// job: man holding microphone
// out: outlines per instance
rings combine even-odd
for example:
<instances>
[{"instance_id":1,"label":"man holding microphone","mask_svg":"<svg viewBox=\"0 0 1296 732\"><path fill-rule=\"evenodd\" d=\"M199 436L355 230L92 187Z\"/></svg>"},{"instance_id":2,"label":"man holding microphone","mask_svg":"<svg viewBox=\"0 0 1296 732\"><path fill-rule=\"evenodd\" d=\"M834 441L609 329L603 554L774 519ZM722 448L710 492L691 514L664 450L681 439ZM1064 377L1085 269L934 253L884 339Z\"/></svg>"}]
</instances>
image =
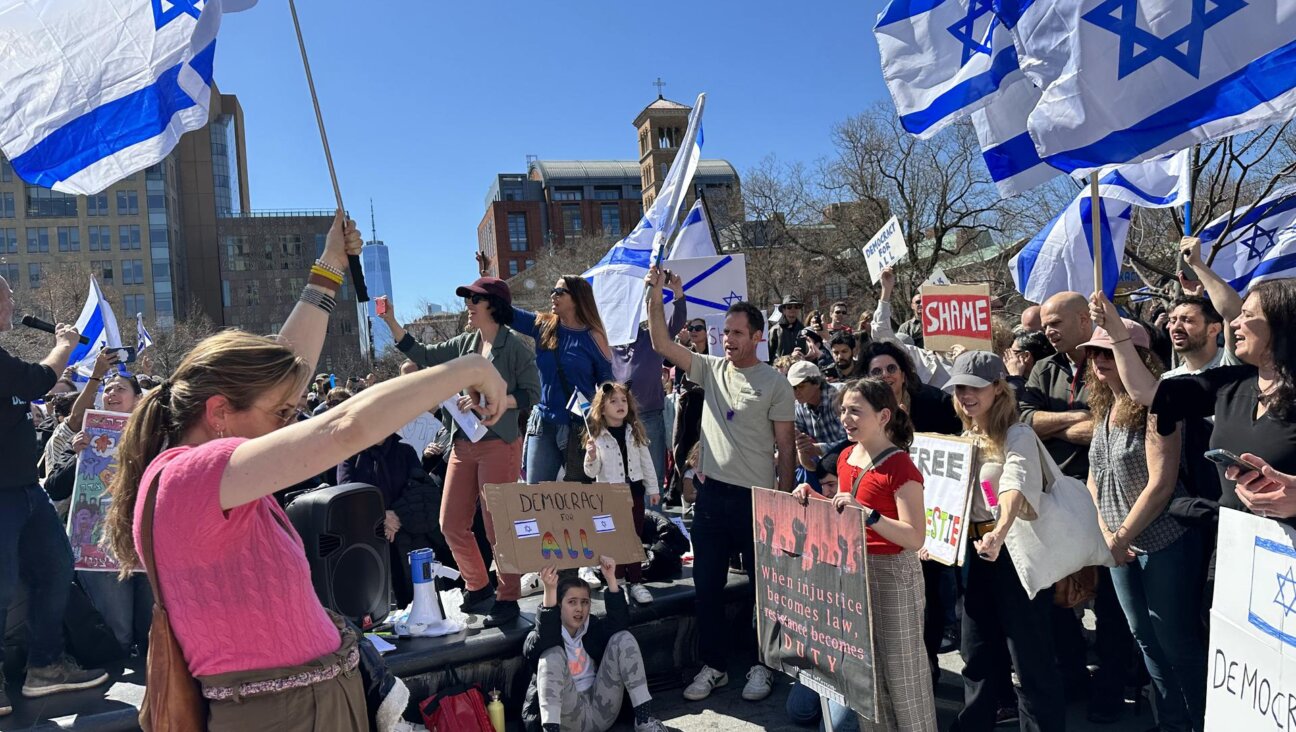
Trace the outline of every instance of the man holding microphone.
<instances>
[{"instance_id":1,"label":"man holding microphone","mask_svg":"<svg viewBox=\"0 0 1296 732\"><path fill-rule=\"evenodd\" d=\"M73 571L69 540L49 498L37 481L38 446L28 401L44 396L54 385L79 341L77 329L61 324L55 328L55 346L41 363L26 363L0 348L0 444L5 446L0 452L0 630L5 627L7 611L21 579L30 586L28 623L31 633L26 680L22 688L23 697L37 697L96 686L109 678L103 670L84 670L64 654L63 623ZM0 276L0 332L11 330L14 312L13 294L7 281ZM13 712L0 675L0 717Z\"/></svg>"}]
</instances>

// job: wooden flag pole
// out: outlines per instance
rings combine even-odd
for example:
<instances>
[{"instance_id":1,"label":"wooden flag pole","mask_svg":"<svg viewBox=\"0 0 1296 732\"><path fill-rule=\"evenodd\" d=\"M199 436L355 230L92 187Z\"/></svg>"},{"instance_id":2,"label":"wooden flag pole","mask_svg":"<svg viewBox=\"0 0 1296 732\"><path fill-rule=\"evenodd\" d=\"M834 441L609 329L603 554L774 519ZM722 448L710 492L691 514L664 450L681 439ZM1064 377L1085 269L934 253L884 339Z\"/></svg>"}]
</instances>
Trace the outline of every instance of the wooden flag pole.
<instances>
[{"instance_id":1,"label":"wooden flag pole","mask_svg":"<svg viewBox=\"0 0 1296 732\"><path fill-rule=\"evenodd\" d=\"M337 209L346 213L335 169L320 107L294 0L288 0L306 76L329 173L335 195ZM360 259L358 255L348 255L349 269L358 302L367 302L369 298Z\"/></svg>"},{"instance_id":2,"label":"wooden flag pole","mask_svg":"<svg viewBox=\"0 0 1296 732\"><path fill-rule=\"evenodd\" d=\"M1101 199L1099 192L1099 170L1091 174L1090 183L1092 240L1094 271L1094 283L1095 292L1105 293L1103 273L1102 252L1102 240L1101 236L1102 224Z\"/></svg>"}]
</instances>

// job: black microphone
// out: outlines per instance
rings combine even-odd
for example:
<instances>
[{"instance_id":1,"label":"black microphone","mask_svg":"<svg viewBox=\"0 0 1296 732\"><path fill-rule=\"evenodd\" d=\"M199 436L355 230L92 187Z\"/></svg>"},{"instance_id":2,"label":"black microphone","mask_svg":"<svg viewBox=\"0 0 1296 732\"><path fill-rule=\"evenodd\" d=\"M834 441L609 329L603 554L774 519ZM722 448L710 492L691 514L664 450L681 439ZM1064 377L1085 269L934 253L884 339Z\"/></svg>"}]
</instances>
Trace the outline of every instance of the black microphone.
<instances>
[{"instance_id":1,"label":"black microphone","mask_svg":"<svg viewBox=\"0 0 1296 732\"><path fill-rule=\"evenodd\" d=\"M30 315L25 315L21 320L21 325L52 334L56 332L55 326L51 324ZM80 344L89 344L90 340L83 335L79 337Z\"/></svg>"}]
</instances>

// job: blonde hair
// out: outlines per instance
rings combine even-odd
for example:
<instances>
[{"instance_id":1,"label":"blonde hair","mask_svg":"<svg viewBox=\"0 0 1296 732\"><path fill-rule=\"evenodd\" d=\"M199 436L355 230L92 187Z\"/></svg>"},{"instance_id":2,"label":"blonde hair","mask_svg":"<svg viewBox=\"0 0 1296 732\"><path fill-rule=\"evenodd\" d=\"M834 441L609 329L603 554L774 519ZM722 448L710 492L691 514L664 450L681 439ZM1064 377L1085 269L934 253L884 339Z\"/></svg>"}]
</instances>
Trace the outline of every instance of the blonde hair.
<instances>
[{"instance_id":1,"label":"blonde hair","mask_svg":"<svg viewBox=\"0 0 1296 732\"><path fill-rule=\"evenodd\" d=\"M983 431L966 412L961 402L957 398L953 400L955 409L963 424L965 432L975 435L984 452L984 457L1003 459L1008 430L1020 421L1020 413L1013 389L1006 380L1000 379L993 382L995 399L987 411L985 419L987 426Z\"/></svg>"},{"instance_id":2,"label":"blonde hair","mask_svg":"<svg viewBox=\"0 0 1296 732\"><path fill-rule=\"evenodd\" d=\"M303 391L311 376L310 364L274 337L252 335L239 330L227 330L200 341L179 366L172 377L144 395L132 413L119 444L119 468L109 488L112 499L105 524L105 541L120 564L123 578L140 565L133 537L134 514L143 475L150 463L167 447L172 446L205 415L208 398L224 396L234 410L245 410L270 391L294 383Z\"/></svg>"},{"instance_id":3,"label":"blonde hair","mask_svg":"<svg viewBox=\"0 0 1296 732\"><path fill-rule=\"evenodd\" d=\"M606 382L598 387L592 402L588 419L590 437L596 437L602 434L606 429L603 413L603 406L608 397L614 393L619 393L625 396L627 403L627 412L625 423L636 445L645 446L649 444L645 429L637 414L637 405L632 393L626 385L613 382Z\"/></svg>"}]
</instances>

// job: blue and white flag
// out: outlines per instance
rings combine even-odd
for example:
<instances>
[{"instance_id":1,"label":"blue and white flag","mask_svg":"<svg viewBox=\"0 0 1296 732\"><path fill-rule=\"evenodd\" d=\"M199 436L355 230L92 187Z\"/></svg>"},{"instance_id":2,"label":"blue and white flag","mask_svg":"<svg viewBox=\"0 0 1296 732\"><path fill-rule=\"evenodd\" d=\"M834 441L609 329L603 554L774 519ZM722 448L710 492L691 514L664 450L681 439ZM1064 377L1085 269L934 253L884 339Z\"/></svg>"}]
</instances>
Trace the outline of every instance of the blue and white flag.
<instances>
[{"instance_id":1,"label":"blue and white flag","mask_svg":"<svg viewBox=\"0 0 1296 732\"><path fill-rule=\"evenodd\" d=\"M1288 186L1275 192L1261 201L1249 211L1241 209L1212 264L1211 268L1240 293L1246 293L1254 283L1266 280L1296 276L1296 186ZM1213 221L1198 234L1202 242L1202 259L1207 261L1234 213L1229 213Z\"/></svg>"},{"instance_id":2,"label":"blue and white flag","mask_svg":"<svg viewBox=\"0 0 1296 732\"><path fill-rule=\"evenodd\" d=\"M703 199L699 197L683 222L668 255L667 260L713 257L717 255L711 226L706 211Z\"/></svg>"},{"instance_id":3,"label":"blue and white flag","mask_svg":"<svg viewBox=\"0 0 1296 732\"><path fill-rule=\"evenodd\" d=\"M892 0L879 15L874 31L880 50L883 76L894 102L905 130L922 138L930 137L945 127L990 102L1004 86L1021 77L1012 36L994 9L992 0Z\"/></svg>"},{"instance_id":4,"label":"blue and white flag","mask_svg":"<svg viewBox=\"0 0 1296 732\"><path fill-rule=\"evenodd\" d=\"M1036 3L1019 14L1013 29L1021 70L1043 93L1028 119L1029 132L1039 156L1054 166L1068 171L1141 161L1213 140L1289 120L1296 114L1296 3L1284 0L1054 0ZM1024 0L995 0L1010 5Z\"/></svg>"},{"instance_id":5,"label":"blue and white flag","mask_svg":"<svg viewBox=\"0 0 1296 732\"><path fill-rule=\"evenodd\" d=\"M567 405L569 412L583 419L587 419L591 406L591 401L587 398L578 389L573 391Z\"/></svg>"},{"instance_id":6,"label":"blue and white flag","mask_svg":"<svg viewBox=\"0 0 1296 732\"><path fill-rule=\"evenodd\" d=\"M142 313L137 313L137 340L136 353L142 352L153 344L153 340L147 331L144 324Z\"/></svg>"},{"instance_id":7,"label":"blue and white flag","mask_svg":"<svg viewBox=\"0 0 1296 732\"><path fill-rule=\"evenodd\" d=\"M103 294L96 279L91 275L88 296L76 324L77 331L88 340L89 344L77 344L68 362L77 369L73 381L84 382L92 373L95 359L103 348L119 348L123 345L115 316L110 304Z\"/></svg>"},{"instance_id":8,"label":"blue and white flag","mask_svg":"<svg viewBox=\"0 0 1296 732\"><path fill-rule=\"evenodd\" d=\"M643 280L650 266L664 258L666 244L678 227L679 214L699 161L704 140L700 126L706 94L699 94L678 153L656 198L630 234L612 246L606 255L581 276L590 281L610 346L631 344L636 338L645 291Z\"/></svg>"},{"instance_id":9,"label":"blue and white flag","mask_svg":"<svg viewBox=\"0 0 1296 732\"><path fill-rule=\"evenodd\" d=\"M1184 150L1178 153L1141 163L1117 166L1103 170L1099 177L1099 194L1104 198L1120 201L1144 208L1165 208L1182 206L1191 200L1191 161L1190 150Z\"/></svg>"},{"instance_id":10,"label":"blue and white flag","mask_svg":"<svg viewBox=\"0 0 1296 732\"><path fill-rule=\"evenodd\" d=\"M73 194L96 194L118 181L165 158L183 134L207 124L216 37L223 9L244 9L254 0L0 0L0 146L20 177L30 183Z\"/></svg>"},{"instance_id":11,"label":"blue and white flag","mask_svg":"<svg viewBox=\"0 0 1296 732\"><path fill-rule=\"evenodd\" d=\"M1032 189L1055 178L1064 172L1041 160L1027 129L1027 117L1040 98L1040 91L1024 78L1005 87L992 103L973 113L971 117L982 151L983 160L1001 196L1007 198Z\"/></svg>"}]
</instances>

